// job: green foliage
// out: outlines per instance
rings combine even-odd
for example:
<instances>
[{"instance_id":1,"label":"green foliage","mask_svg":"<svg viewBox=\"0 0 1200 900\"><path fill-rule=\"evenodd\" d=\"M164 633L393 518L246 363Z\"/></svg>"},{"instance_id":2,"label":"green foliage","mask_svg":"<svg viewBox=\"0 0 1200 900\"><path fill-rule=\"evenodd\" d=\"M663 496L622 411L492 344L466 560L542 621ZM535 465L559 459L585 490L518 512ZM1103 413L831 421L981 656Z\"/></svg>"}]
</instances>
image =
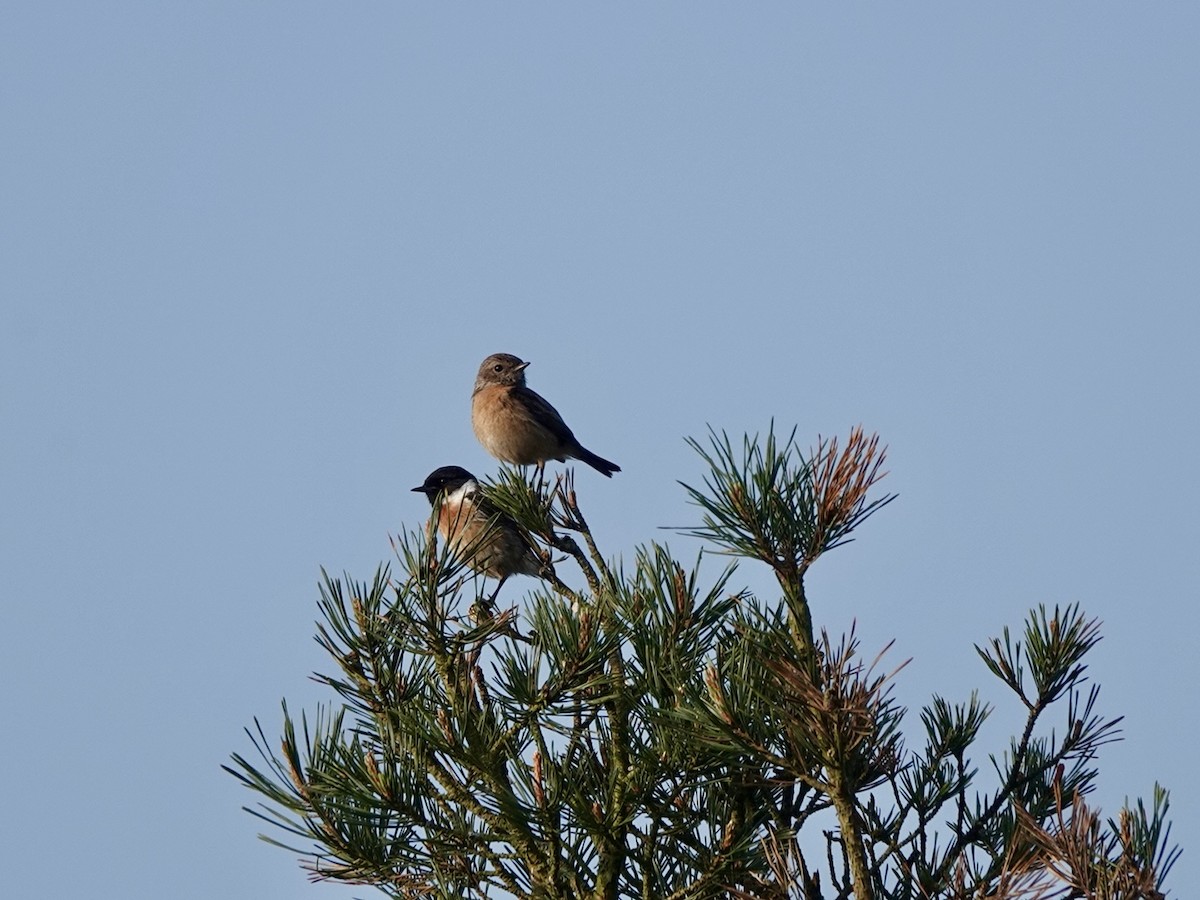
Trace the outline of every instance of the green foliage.
<instances>
[{"instance_id":1,"label":"green foliage","mask_svg":"<svg viewBox=\"0 0 1200 900\"><path fill-rule=\"evenodd\" d=\"M571 588L551 568L519 608L495 609L462 556L418 530L394 540L397 562L366 581L322 576L318 639L334 666L319 678L335 701L297 718L283 705L282 737L273 742L257 719L248 733L258 759L235 754L228 770L259 797L253 813L271 826L271 841L300 854L314 877L373 886L392 897L653 898L817 898L1156 897L1179 852L1169 842L1167 793L1157 787L1149 809L1139 800L1108 821L1088 806L1099 748L1118 737L1119 720L1102 716L1084 658L1099 638L1099 624L1076 607L1033 610L1019 640L1007 631L977 648L982 660L1025 711L1025 725L1006 750L980 759L979 737L993 707L974 693L963 703L934 696L912 724L892 693L901 665L884 666L886 650L868 660L854 633L838 638L814 630L803 576L822 554L841 545L893 496L872 496L885 456L876 439L854 430L842 450L833 439L807 453L770 431L764 440L745 439L739 454L727 436L712 433L709 447L692 442L710 467L702 488L684 487L702 511L703 525L691 530L721 553L768 564L779 582L780 597L767 600L733 588L734 563L711 579L655 543L639 548L628 568L603 556L580 509L570 473L547 484L506 468L487 489L492 503L523 526L542 548L578 570L583 588Z\"/></svg>"}]
</instances>

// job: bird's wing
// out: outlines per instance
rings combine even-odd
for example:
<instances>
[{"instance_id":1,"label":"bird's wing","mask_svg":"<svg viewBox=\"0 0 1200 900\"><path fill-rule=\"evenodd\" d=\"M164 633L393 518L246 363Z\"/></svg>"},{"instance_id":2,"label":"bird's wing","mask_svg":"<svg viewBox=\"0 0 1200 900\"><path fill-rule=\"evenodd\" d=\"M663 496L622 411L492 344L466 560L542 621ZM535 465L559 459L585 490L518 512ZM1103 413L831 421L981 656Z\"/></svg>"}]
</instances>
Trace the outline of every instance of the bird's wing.
<instances>
[{"instance_id":1,"label":"bird's wing","mask_svg":"<svg viewBox=\"0 0 1200 900\"><path fill-rule=\"evenodd\" d=\"M487 495L481 485L472 496L472 501L475 511L484 519L493 523L498 528L508 529L520 534L524 531L512 517L501 509Z\"/></svg>"},{"instance_id":2,"label":"bird's wing","mask_svg":"<svg viewBox=\"0 0 1200 900\"><path fill-rule=\"evenodd\" d=\"M507 532L517 538L523 546L527 554L536 564L540 565L541 558L536 544L525 528L488 498L480 488L473 497L473 502L475 509L486 521L490 522L493 528Z\"/></svg>"},{"instance_id":3,"label":"bird's wing","mask_svg":"<svg viewBox=\"0 0 1200 900\"><path fill-rule=\"evenodd\" d=\"M519 393L519 399L522 404L530 413L536 422L556 437L560 443L570 446L576 443L575 436L554 407L540 395L527 387L518 387L513 390Z\"/></svg>"}]
</instances>

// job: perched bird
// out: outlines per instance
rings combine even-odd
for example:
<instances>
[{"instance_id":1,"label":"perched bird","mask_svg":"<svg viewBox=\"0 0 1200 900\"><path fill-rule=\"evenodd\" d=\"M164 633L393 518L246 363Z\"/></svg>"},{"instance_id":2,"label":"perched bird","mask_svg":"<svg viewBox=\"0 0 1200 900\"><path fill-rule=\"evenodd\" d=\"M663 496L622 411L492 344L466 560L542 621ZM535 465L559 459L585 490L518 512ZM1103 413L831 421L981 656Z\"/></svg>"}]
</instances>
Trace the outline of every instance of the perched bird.
<instances>
[{"instance_id":1,"label":"perched bird","mask_svg":"<svg viewBox=\"0 0 1200 900\"><path fill-rule=\"evenodd\" d=\"M502 461L518 465L540 465L551 459L564 462L569 458L579 459L608 477L621 470L619 466L593 453L582 446L554 407L525 384L525 369L530 363L510 354L489 355L480 366L472 395L472 425L477 438L489 453Z\"/></svg>"},{"instance_id":2,"label":"perched bird","mask_svg":"<svg viewBox=\"0 0 1200 900\"><path fill-rule=\"evenodd\" d=\"M500 581L489 603L493 602L505 580L513 574L553 576L553 568L539 556L531 541L516 522L488 501L479 483L471 473L459 466L444 466L433 471L420 486L411 489L415 492L424 493L438 513L437 532L461 554L466 555L466 562L476 572Z\"/></svg>"}]
</instances>

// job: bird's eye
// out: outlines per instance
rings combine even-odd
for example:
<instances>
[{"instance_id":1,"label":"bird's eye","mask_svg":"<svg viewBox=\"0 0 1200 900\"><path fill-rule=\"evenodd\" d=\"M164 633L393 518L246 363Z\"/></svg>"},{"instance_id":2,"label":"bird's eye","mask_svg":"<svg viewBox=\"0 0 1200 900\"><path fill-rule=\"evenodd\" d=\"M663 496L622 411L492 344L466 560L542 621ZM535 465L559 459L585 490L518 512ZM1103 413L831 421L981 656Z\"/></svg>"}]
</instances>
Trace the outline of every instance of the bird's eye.
<instances>
[{"instance_id":1,"label":"bird's eye","mask_svg":"<svg viewBox=\"0 0 1200 900\"><path fill-rule=\"evenodd\" d=\"M503 371L503 367L502 364L500 364L496 363L493 368L495 372L499 373L499 372Z\"/></svg>"}]
</instances>

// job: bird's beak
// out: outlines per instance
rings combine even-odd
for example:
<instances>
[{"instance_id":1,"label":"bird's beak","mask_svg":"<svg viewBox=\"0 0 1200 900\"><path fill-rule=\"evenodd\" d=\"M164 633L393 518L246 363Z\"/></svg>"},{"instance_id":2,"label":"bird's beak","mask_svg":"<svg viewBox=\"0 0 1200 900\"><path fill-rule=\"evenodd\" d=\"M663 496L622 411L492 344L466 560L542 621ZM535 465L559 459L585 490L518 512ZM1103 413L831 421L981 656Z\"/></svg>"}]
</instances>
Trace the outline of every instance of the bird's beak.
<instances>
[{"instance_id":1,"label":"bird's beak","mask_svg":"<svg viewBox=\"0 0 1200 900\"><path fill-rule=\"evenodd\" d=\"M424 493L426 489L424 486L419 486L411 489L412 492L419 492Z\"/></svg>"},{"instance_id":2,"label":"bird's beak","mask_svg":"<svg viewBox=\"0 0 1200 900\"><path fill-rule=\"evenodd\" d=\"M523 361L517 368L518 371L522 371L530 365L530 361Z\"/></svg>"}]
</instances>

